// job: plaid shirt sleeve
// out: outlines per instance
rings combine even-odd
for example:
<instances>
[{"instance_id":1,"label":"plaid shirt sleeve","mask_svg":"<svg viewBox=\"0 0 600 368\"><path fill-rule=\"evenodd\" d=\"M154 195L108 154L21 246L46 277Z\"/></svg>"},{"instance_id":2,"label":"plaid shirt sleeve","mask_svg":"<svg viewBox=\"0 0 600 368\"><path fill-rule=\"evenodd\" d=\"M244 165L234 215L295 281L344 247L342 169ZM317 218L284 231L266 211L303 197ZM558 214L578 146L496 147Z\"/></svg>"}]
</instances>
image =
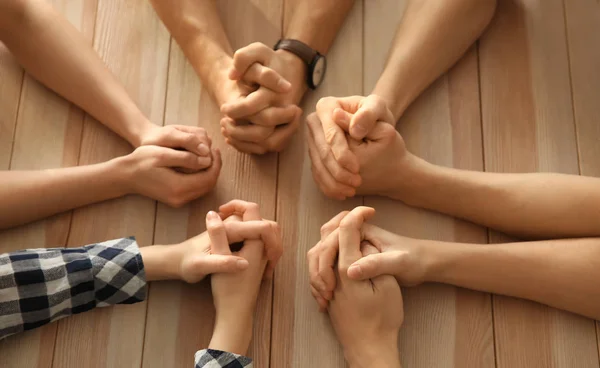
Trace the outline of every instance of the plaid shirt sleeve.
<instances>
[{"instance_id":1,"label":"plaid shirt sleeve","mask_svg":"<svg viewBox=\"0 0 600 368\"><path fill-rule=\"evenodd\" d=\"M138 246L134 238L124 238L77 248L55 248L31 249L0 255L0 339L19 332L36 328L67 316L84 312L94 308L116 304L129 304L143 301L146 296L146 284L143 263Z\"/></svg>"},{"instance_id":2,"label":"plaid shirt sleeve","mask_svg":"<svg viewBox=\"0 0 600 368\"><path fill-rule=\"evenodd\" d=\"M236 354L218 350L204 349L195 353L195 368L253 368L252 360L250 358Z\"/></svg>"}]
</instances>

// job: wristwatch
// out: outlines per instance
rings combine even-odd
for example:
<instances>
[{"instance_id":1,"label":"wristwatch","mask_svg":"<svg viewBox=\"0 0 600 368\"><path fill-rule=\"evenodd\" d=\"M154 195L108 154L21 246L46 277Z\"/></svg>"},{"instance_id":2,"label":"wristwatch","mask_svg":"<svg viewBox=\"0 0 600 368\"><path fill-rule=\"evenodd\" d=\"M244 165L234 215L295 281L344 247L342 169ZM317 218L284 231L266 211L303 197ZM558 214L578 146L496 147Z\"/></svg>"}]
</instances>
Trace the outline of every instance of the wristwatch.
<instances>
[{"instance_id":1,"label":"wristwatch","mask_svg":"<svg viewBox=\"0 0 600 368\"><path fill-rule=\"evenodd\" d=\"M292 39L280 39L274 47L274 50L282 49L294 54L304 61L307 67L307 81L308 87L314 90L321 84L324 78L327 66L326 58L317 51L300 41Z\"/></svg>"}]
</instances>

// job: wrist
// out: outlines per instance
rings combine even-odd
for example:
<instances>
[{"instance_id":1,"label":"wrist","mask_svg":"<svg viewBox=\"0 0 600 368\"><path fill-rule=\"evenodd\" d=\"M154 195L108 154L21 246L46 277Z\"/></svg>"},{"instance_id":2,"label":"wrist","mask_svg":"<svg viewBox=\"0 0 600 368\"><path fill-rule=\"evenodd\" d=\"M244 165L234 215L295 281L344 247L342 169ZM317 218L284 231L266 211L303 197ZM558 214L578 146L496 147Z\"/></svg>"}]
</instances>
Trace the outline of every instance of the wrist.
<instances>
[{"instance_id":1,"label":"wrist","mask_svg":"<svg viewBox=\"0 0 600 368\"><path fill-rule=\"evenodd\" d=\"M430 179L432 173L437 167L418 157L410 152L407 152L405 156L396 162L393 178L388 196L394 199L399 200L409 205L418 207L420 201L418 199Z\"/></svg>"},{"instance_id":2,"label":"wrist","mask_svg":"<svg viewBox=\"0 0 600 368\"><path fill-rule=\"evenodd\" d=\"M104 176L108 181L108 185L116 192L114 197L118 197L135 193L131 185L130 186L132 174L128 162L128 155L118 157L100 164L104 167Z\"/></svg>"},{"instance_id":3,"label":"wrist","mask_svg":"<svg viewBox=\"0 0 600 368\"><path fill-rule=\"evenodd\" d=\"M254 312L253 308L237 308L228 305L225 309L221 308L217 308L216 313L215 324L212 337L210 342L208 348L216 350L220 350L242 355L246 355L252 337L253 317Z\"/></svg>"},{"instance_id":4,"label":"wrist","mask_svg":"<svg viewBox=\"0 0 600 368\"><path fill-rule=\"evenodd\" d=\"M292 93L294 96L294 101L299 102L308 88L307 79L307 66L301 58L295 54L289 51L283 49L275 50L275 53L280 59L286 67L287 72L285 77L292 85Z\"/></svg>"},{"instance_id":5,"label":"wrist","mask_svg":"<svg viewBox=\"0 0 600 368\"><path fill-rule=\"evenodd\" d=\"M368 368L372 367L391 368L400 368L400 357L397 345L397 332L396 334L383 339L368 340L368 343L360 343L354 346L344 347L344 355L350 368Z\"/></svg>"},{"instance_id":6,"label":"wrist","mask_svg":"<svg viewBox=\"0 0 600 368\"><path fill-rule=\"evenodd\" d=\"M182 255L177 245L169 245L165 246L161 245L154 245L141 248L140 250L145 271L147 281L170 280L181 279L180 271L180 267Z\"/></svg>"}]
</instances>

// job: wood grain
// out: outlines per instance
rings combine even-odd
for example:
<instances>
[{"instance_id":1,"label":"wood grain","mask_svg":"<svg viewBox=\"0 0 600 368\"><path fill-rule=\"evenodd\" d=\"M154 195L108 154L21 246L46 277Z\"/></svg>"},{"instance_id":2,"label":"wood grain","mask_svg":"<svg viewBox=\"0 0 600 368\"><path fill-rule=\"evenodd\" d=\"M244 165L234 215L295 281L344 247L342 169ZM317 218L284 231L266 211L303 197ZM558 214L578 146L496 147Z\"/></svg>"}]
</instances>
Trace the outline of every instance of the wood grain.
<instances>
[{"instance_id":1,"label":"wood grain","mask_svg":"<svg viewBox=\"0 0 600 368\"><path fill-rule=\"evenodd\" d=\"M156 16L150 4L143 0L130 1L102 0L98 2L94 47L111 70L124 85L129 93L149 119L155 123L162 123L166 83L169 40L168 33ZM141 365L146 309L146 302L140 304L99 309L60 321L59 325L53 367L80 367L83 361L89 367L132 367ZM149 245L152 239L155 211L155 202L146 198L132 196L79 209L74 212L68 246L73 247L100 241L134 235L141 245ZM116 156L129 153L131 149L127 143L91 118L86 117L81 147L79 165L90 164L108 160Z\"/></svg>"},{"instance_id":2,"label":"wood grain","mask_svg":"<svg viewBox=\"0 0 600 368\"><path fill-rule=\"evenodd\" d=\"M277 204L277 218L282 227L285 253L276 271L275 281L273 315L273 337L271 367L345 367L343 355L326 314L320 314L310 292L306 252L320 240L319 228L342 210L349 210L362 203L362 197L340 202L326 198L314 182L305 141L306 127L303 123L301 128L287 149L280 156ZM327 96L344 96L362 93L362 45L361 41L363 1L357 1L354 6L328 55L328 72L323 84L314 92L309 92L302 105L305 114L312 113L319 98ZM284 20L289 18L291 13L285 13Z\"/></svg>"},{"instance_id":3,"label":"wood grain","mask_svg":"<svg viewBox=\"0 0 600 368\"><path fill-rule=\"evenodd\" d=\"M414 367L494 367L494 361L491 301L489 294L470 291L446 285L428 284L413 288L404 288L405 321L399 342L403 366ZM446 75L441 77L416 100L398 122L398 128L411 152L435 164L472 170L482 170L481 127L478 88L477 51L473 47ZM397 201L376 197L365 197L365 204L377 209L375 221L381 227L405 236L451 241L487 243L486 230L472 224L422 210L408 207ZM366 95L373 88L381 72L397 26L401 20L405 2L372 1L365 3L365 63L364 74Z\"/></svg>"},{"instance_id":4,"label":"wood grain","mask_svg":"<svg viewBox=\"0 0 600 368\"><path fill-rule=\"evenodd\" d=\"M496 16L480 43L481 97L486 171L503 172L552 171L578 174L578 165L574 124L572 110L563 7L562 1L513 0L499 2ZM495 295L493 301L497 367L598 367L598 355L593 324L590 320L527 301ZM504 236L492 233L491 240L496 242L509 240Z\"/></svg>"},{"instance_id":5,"label":"wood grain","mask_svg":"<svg viewBox=\"0 0 600 368\"><path fill-rule=\"evenodd\" d=\"M2 116L5 110L14 119L18 105L18 116L10 166L11 170L34 170L77 165L83 120L83 112L59 96L44 87L27 74L23 80L23 72L12 58L2 65L7 73L6 82L1 83L5 89L9 87L8 83L18 82L19 87L23 83L19 104L9 89L0 90L2 97ZM0 366L13 367L50 367L54 350L57 322L36 330L13 336L0 342ZM72 214L69 212L0 233L0 250L3 252L26 248L65 246ZM79 1L63 1L53 1L53 6L90 40L91 44L95 14L95 0ZM4 110L5 104L11 101L16 102L13 109Z\"/></svg>"},{"instance_id":6,"label":"wood grain","mask_svg":"<svg viewBox=\"0 0 600 368\"><path fill-rule=\"evenodd\" d=\"M565 9L570 66L572 95L579 153L579 164L581 175L600 177L600 146L598 142L600 135L600 103L600 88L600 47L590 47L591 44L598 44L597 40L590 38L600 33L600 2L592 0L571 0L564 1ZM597 340L600 335L600 323L596 321L597 331ZM597 343L600 355L600 338Z\"/></svg>"},{"instance_id":7,"label":"wood grain","mask_svg":"<svg viewBox=\"0 0 600 368\"><path fill-rule=\"evenodd\" d=\"M237 198L260 203L262 217L273 219L275 215L275 199L277 167L277 157L275 153L260 157L243 154L226 145L220 133L218 108L201 85L193 69L176 43L172 41L165 120L165 124L185 124L205 127L213 140L213 145L221 149L224 163L218 183L212 193L182 209L172 209L159 204L156 221L155 242L162 244L176 243L205 231L205 215L210 210L216 210L220 205ZM181 367L190 365L197 350L207 347L211 337L214 320L214 314L209 279L197 285L187 285L176 282L158 282L151 285L150 291L143 367ZM219 2L220 13L234 50L258 40L268 45L274 44L280 36L282 7L279 1L267 0L242 2L232 0ZM272 282L265 282L261 290L255 318L253 342L248 355L253 357L257 367L269 367L272 291Z\"/></svg>"},{"instance_id":8,"label":"wood grain","mask_svg":"<svg viewBox=\"0 0 600 368\"><path fill-rule=\"evenodd\" d=\"M0 169L5 170L9 170L12 153L14 135L24 75L23 71L4 44L0 43L0 97L0 129Z\"/></svg>"}]
</instances>

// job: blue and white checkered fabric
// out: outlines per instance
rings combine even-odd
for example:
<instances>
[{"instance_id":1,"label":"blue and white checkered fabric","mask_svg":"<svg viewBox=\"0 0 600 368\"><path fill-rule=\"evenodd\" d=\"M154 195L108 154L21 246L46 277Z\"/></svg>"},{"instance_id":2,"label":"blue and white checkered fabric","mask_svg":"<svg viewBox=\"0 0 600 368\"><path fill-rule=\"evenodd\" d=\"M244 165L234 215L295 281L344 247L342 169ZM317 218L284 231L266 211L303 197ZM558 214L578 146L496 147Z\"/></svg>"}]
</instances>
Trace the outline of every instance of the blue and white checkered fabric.
<instances>
[{"instance_id":1,"label":"blue and white checkered fabric","mask_svg":"<svg viewBox=\"0 0 600 368\"><path fill-rule=\"evenodd\" d=\"M0 338L23 331L33 329L70 315L87 311L94 308L116 304L128 304L143 301L146 296L146 284L143 264L137 242L132 238L125 238L86 246L79 248L57 248L31 249L0 255Z\"/></svg>"}]
</instances>

